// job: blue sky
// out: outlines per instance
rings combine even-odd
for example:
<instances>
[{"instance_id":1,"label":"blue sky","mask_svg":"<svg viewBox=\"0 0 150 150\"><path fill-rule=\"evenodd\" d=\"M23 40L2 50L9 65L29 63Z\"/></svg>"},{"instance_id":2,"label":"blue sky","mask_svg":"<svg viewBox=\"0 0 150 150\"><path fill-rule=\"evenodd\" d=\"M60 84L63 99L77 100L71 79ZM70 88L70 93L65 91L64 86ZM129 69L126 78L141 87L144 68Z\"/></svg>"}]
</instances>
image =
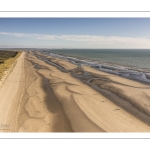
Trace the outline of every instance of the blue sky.
<instances>
[{"instance_id":1,"label":"blue sky","mask_svg":"<svg viewBox=\"0 0 150 150\"><path fill-rule=\"evenodd\" d=\"M31 48L150 48L150 18L0 18L0 47L11 47L16 48L20 47Z\"/></svg>"}]
</instances>

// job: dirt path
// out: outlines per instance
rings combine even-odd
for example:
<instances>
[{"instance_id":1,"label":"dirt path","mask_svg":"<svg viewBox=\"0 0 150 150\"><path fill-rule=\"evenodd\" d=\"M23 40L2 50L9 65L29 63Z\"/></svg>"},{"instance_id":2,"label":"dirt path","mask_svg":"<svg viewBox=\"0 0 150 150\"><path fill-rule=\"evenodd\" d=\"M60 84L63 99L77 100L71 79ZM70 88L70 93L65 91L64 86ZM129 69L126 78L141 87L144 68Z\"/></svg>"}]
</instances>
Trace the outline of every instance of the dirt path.
<instances>
[{"instance_id":1,"label":"dirt path","mask_svg":"<svg viewBox=\"0 0 150 150\"><path fill-rule=\"evenodd\" d=\"M23 52L19 58L18 57L17 62L14 68L10 74L5 81L3 85L0 89L0 122L1 126L0 127L0 131L2 131L2 132L6 130L6 131L8 130L9 132L10 128L10 123L11 122L7 123L7 117L13 115L15 115L15 111L18 109L18 105L17 105L12 109L16 110L12 113L14 114L10 114L9 111L11 109L13 101L14 101L15 97L18 92L18 89L20 85L22 77L21 79L21 77L23 69L22 68L24 64L24 57L25 53ZM19 101L19 99L17 99L16 102L17 104Z\"/></svg>"}]
</instances>

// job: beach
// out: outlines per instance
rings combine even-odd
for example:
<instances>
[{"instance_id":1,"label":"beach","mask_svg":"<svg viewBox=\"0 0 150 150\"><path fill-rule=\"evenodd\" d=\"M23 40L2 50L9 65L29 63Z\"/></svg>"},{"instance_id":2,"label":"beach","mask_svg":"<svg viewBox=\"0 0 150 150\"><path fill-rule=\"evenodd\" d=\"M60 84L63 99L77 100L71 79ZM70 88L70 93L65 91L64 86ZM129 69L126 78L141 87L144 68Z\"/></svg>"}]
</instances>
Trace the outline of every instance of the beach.
<instances>
[{"instance_id":1,"label":"beach","mask_svg":"<svg viewBox=\"0 0 150 150\"><path fill-rule=\"evenodd\" d=\"M149 94L150 85L131 80L117 75L97 70L87 65L80 65L74 64L66 60L41 53L37 51L23 51L19 58L18 58L12 71L11 71L0 89L0 124L4 125L0 129L1 132L149 132L150 130L150 92Z\"/></svg>"}]
</instances>

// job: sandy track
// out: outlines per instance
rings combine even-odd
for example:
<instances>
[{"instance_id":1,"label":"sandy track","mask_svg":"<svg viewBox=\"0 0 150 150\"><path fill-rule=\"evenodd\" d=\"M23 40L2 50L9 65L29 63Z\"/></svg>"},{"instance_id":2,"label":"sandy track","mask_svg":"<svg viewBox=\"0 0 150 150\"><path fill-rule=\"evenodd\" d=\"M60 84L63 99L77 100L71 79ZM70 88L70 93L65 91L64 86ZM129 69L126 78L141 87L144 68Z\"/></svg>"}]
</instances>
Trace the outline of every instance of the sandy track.
<instances>
[{"instance_id":1,"label":"sandy track","mask_svg":"<svg viewBox=\"0 0 150 150\"><path fill-rule=\"evenodd\" d=\"M2 124L1 129L2 132L6 130L6 131L8 130L9 132L10 128L10 127L14 122L14 121L10 124L10 122L7 122L7 117L13 115L9 113L9 111L11 108L13 102L18 91L19 86L22 81L21 80L22 68L24 64L24 57L25 53L23 52L19 58L18 57L17 62L14 68L10 74L5 81L3 85L0 90L0 124ZM18 105L17 105L12 109L17 110ZM15 113L16 111L13 112L14 117L13 117L15 121ZM14 101L18 101L14 103L18 103L19 101L19 99L18 99ZM6 125L8 127L2 127Z\"/></svg>"}]
</instances>

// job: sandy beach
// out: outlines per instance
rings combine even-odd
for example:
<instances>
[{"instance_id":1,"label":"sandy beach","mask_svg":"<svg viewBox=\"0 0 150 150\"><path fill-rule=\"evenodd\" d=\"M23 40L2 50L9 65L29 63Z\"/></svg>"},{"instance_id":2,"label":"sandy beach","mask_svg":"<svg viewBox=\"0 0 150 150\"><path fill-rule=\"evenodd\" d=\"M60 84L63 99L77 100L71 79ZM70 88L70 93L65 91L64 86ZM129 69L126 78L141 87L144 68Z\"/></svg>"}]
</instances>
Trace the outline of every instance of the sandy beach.
<instances>
[{"instance_id":1,"label":"sandy beach","mask_svg":"<svg viewBox=\"0 0 150 150\"><path fill-rule=\"evenodd\" d=\"M149 132L150 130L150 91L149 93L150 86L111 74L99 71L89 66L82 66L80 67L65 60L44 55L37 51L26 51L21 54L19 58L18 58L14 67L0 89L0 131L3 132Z\"/></svg>"}]
</instances>

